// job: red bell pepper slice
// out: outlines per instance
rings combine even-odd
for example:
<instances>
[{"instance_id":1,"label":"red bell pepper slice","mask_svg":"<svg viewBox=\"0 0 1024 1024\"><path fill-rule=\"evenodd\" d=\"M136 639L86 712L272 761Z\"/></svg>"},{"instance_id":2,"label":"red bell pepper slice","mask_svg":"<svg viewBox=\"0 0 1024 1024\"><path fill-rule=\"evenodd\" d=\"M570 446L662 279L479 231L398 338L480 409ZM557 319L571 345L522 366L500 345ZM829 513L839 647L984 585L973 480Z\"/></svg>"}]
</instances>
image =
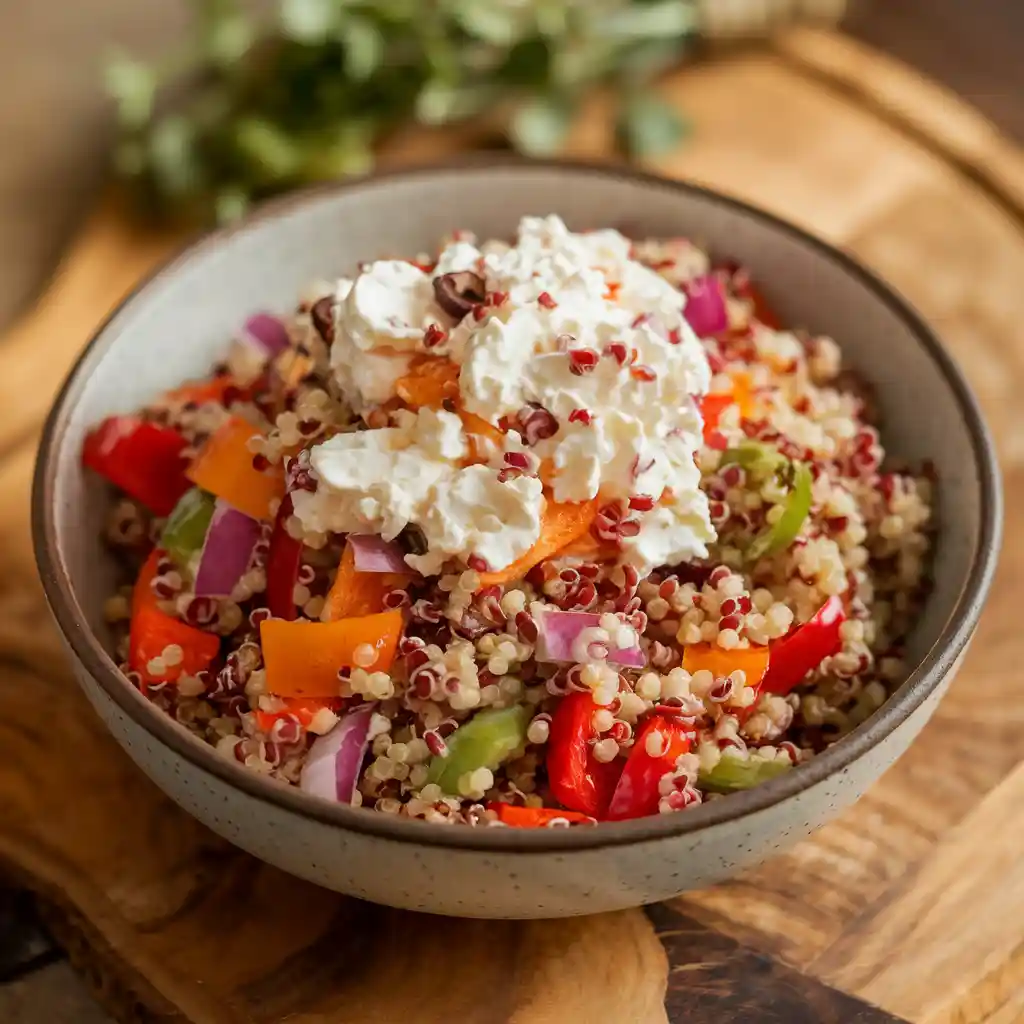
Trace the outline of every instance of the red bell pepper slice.
<instances>
[{"instance_id":1,"label":"red bell pepper slice","mask_svg":"<svg viewBox=\"0 0 1024 1024\"><path fill-rule=\"evenodd\" d=\"M547 807L538 808L517 806L500 802L488 803L488 809L495 811L499 820L510 827L525 828L547 827L551 821L560 819L571 823L584 824L596 824L596 820L591 816L573 811Z\"/></svg>"},{"instance_id":2,"label":"red bell pepper slice","mask_svg":"<svg viewBox=\"0 0 1024 1024\"><path fill-rule=\"evenodd\" d=\"M846 614L843 602L839 596L831 596L809 621L771 645L769 665L762 684L762 691L785 696L826 658L838 652L842 646L841 627L846 620Z\"/></svg>"},{"instance_id":3,"label":"red bell pepper slice","mask_svg":"<svg viewBox=\"0 0 1024 1024\"><path fill-rule=\"evenodd\" d=\"M605 820L622 820L658 814L660 800L659 783L662 777L675 769L676 759L690 750L694 736L694 726L655 714L645 724L637 737L610 802ZM647 748L650 737L657 737L650 743L658 749L654 754Z\"/></svg>"},{"instance_id":4,"label":"red bell pepper slice","mask_svg":"<svg viewBox=\"0 0 1024 1024\"><path fill-rule=\"evenodd\" d=\"M180 498L192 486L185 474L190 462L181 454L187 445L186 439L175 430L130 416L114 416L105 420L87 436L83 446L83 463L98 473L159 516L169 515Z\"/></svg>"},{"instance_id":5,"label":"red bell pepper slice","mask_svg":"<svg viewBox=\"0 0 1024 1024\"><path fill-rule=\"evenodd\" d=\"M166 614L159 609L157 599L150 585L163 552L154 549L142 568L133 591L132 612L129 641L129 667L141 676L144 693L146 683L174 682L184 673L193 675L209 666L219 653L221 640L217 635L200 630ZM165 648L170 645L179 645L183 653L182 660L162 673L151 673L148 667L150 661L162 656Z\"/></svg>"},{"instance_id":6,"label":"red bell pepper slice","mask_svg":"<svg viewBox=\"0 0 1024 1024\"><path fill-rule=\"evenodd\" d=\"M285 706L278 711L272 712L257 710L255 714L257 723L260 729L268 734L277 721L287 717L294 717L303 729L307 729L317 714L325 708L336 712L341 709L343 702L341 698L281 698Z\"/></svg>"},{"instance_id":7,"label":"red bell pepper slice","mask_svg":"<svg viewBox=\"0 0 1024 1024\"><path fill-rule=\"evenodd\" d=\"M301 564L302 542L292 537L284 526L293 513L292 496L286 495L279 507L269 545L266 574L267 578L266 593L267 606L274 617L290 621L297 617L294 593Z\"/></svg>"},{"instance_id":8,"label":"red bell pepper slice","mask_svg":"<svg viewBox=\"0 0 1024 1024\"><path fill-rule=\"evenodd\" d=\"M734 396L728 392L719 392L705 395L701 402L701 413L704 421L703 434L705 442L709 440L712 434L716 431L722 415L728 407L734 403Z\"/></svg>"},{"instance_id":9,"label":"red bell pepper slice","mask_svg":"<svg viewBox=\"0 0 1024 1024\"><path fill-rule=\"evenodd\" d=\"M748 284L745 297L751 302L753 317L767 327L773 330L781 330L782 326L780 318L764 297L757 285Z\"/></svg>"},{"instance_id":10,"label":"red bell pepper slice","mask_svg":"<svg viewBox=\"0 0 1024 1024\"><path fill-rule=\"evenodd\" d=\"M599 708L589 693L575 692L563 697L552 719L547 747L546 764L550 790L558 802L571 809L596 818L602 817L610 801L622 769L622 761L602 762L593 757L589 741L595 736L593 716Z\"/></svg>"}]
</instances>

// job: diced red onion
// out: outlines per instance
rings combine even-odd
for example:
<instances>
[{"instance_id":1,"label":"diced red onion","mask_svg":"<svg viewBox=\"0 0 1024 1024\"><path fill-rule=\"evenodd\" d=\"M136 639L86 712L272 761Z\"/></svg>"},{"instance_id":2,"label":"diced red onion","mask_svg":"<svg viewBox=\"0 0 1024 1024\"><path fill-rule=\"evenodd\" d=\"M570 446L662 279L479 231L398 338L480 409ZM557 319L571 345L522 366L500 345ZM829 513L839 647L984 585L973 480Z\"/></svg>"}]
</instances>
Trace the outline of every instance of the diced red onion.
<instances>
[{"instance_id":1,"label":"diced red onion","mask_svg":"<svg viewBox=\"0 0 1024 1024\"><path fill-rule=\"evenodd\" d=\"M728 327L728 318L725 294L721 281L715 275L705 275L693 279L685 287L687 300L683 313L684 317L699 337L703 338L725 331Z\"/></svg>"},{"instance_id":2,"label":"diced red onion","mask_svg":"<svg viewBox=\"0 0 1024 1024\"><path fill-rule=\"evenodd\" d=\"M551 610L547 609L537 618L538 634L536 657L539 662L560 663L574 663L573 648L576 640L583 630L600 626L600 616L595 613ZM629 648L610 648L606 661L631 668L643 668L647 660L638 644Z\"/></svg>"},{"instance_id":3,"label":"diced red onion","mask_svg":"<svg viewBox=\"0 0 1024 1024\"><path fill-rule=\"evenodd\" d=\"M218 499L203 546L195 581L195 595L203 597L229 597L235 586L248 569L252 559L254 548L261 535L262 528L259 522Z\"/></svg>"},{"instance_id":4,"label":"diced red onion","mask_svg":"<svg viewBox=\"0 0 1024 1024\"><path fill-rule=\"evenodd\" d=\"M377 704L367 703L348 711L331 731L315 740L301 770L299 783L300 789L335 802L351 804L369 742L369 724Z\"/></svg>"},{"instance_id":5,"label":"diced red onion","mask_svg":"<svg viewBox=\"0 0 1024 1024\"><path fill-rule=\"evenodd\" d=\"M269 358L275 356L290 345L290 338L285 324L279 318L267 313L257 313L246 320L241 333L240 340L258 349Z\"/></svg>"},{"instance_id":6,"label":"diced red onion","mask_svg":"<svg viewBox=\"0 0 1024 1024\"><path fill-rule=\"evenodd\" d=\"M405 561L405 553L400 544L394 541L386 541L379 536L352 534L347 538L353 549L355 569L360 572L373 573L392 573L412 575L412 571Z\"/></svg>"}]
</instances>

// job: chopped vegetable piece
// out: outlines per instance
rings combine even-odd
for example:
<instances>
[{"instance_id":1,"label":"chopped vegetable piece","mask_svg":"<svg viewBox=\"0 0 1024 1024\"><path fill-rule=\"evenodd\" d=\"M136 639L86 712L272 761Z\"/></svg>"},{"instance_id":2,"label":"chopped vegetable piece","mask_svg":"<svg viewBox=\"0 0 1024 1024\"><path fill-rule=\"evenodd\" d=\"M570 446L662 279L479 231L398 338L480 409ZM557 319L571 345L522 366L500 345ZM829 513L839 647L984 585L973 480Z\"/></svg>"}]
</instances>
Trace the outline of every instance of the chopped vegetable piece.
<instances>
[{"instance_id":1,"label":"chopped vegetable piece","mask_svg":"<svg viewBox=\"0 0 1024 1024\"><path fill-rule=\"evenodd\" d=\"M751 788L785 773L792 769L792 764L784 760L767 760L752 756L748 758L736 757L725 752L715 767L709 771L701 770L698 775L698 784L702 787L716 792L727 793Z\"/></svg>"},{"instance_id":2,"label":"chopped vegetable piece","mask_svg":"<svg viewBox=\"0 0 1024 1024\"><path fill-rule=\"evenodd\" d=\"M480 587L504 583L521 578L534 566L548 558L588 532L596 516L598 505L597 499L580 503L557 503L548 499L542 515L540 536L531 548L522 556L504 569L480 574Z\"/></svg>"},{"instance_id":3,"label":"chopped vegetable piece","mask_svg":"<svg viewBox=\"0 0 1024 1024\"><path fill-rule=\"evenodd\" d=\"M729 325L724 285L720 278L712 274L695 277L687 283L684 288L687 299L683 312L684 317L699 338L706 338L725 331Z\"/></svg>"},{"instance_id":4,"label":"chopped vegetable piece","mask_svg":"<svg viewBox=\"0 0 1024 1024\"><path fill-rule=\"evenodd\" d=\"M792 488L784 504L782 515L771 525L756 537L746 550L745 557L752 562L788 549L798 535L811 509L813 478L809 467L804 462L794 462L793 467L793 477Z\"/></svg>"},{"instance_id":5,"label":"chopped vegetable piece","mask_svg":"<svg viewBox=\"0 0 1024 1024\"><path fill-rule=\"evenodd\" d=\"M428 782L437 783L446 794L459 795L458 782L461 777L480 768L496 769L526 742L526 733L533 709L521 704L509 708L481 710L459 727L447 740L447 754L433 757L428 768Z\"/></svg>"},{"instance_id":6,"label":"chopped vegetable piece","mask_svg":"<svg viewBox=\"0 0 1024 1024\"><path fill-rule=\"evenodd\" d=\"M405 552L401 545L395 541L385 541L382 537L363 534L353 534L348 536L347 545L353 549L355 569L361 573L395 573L407 576L411 571L405 561Z\"/></svg>"},{"instance_id":7,"label":"chopped vegetable piece","mask_svg":"<svg viewBox=\"0 0 1024 1024\"><path fill-rule=\"evenodd\" d=\"M308 729L318 714L324 710L335 712L340 708L342 703L340 698L280 698L285 706L276 711L270 712L257 709L255 713L257 724L262 731L269 732L277 721L289 717L296 719L302 728Z\"/></svg>"},{"instance_id":8,"label":"chopped vegetable piece","mask_svg":"<svg viewBox=\"0 0 1024 1024\"><path fill-rule=\"evenodd\" d=\"M789 464L789 460L775 448L762 442L752 441L745 441L734 448L728 449L721 454L720 466L736 464L751 472L766 477Z\"/></svg>"},{"instance_id":9,"label":"chopped vegetable piece","mask_svg":"<svg viewBox=\"0 0 1024 1024\"><path fill-rule=\"evenodd\" d=\"M251 564L255 546L261 535L262 529L259 522L218 499L205 539L195 579L195 593L199 596L229 597Z\"/></svg>"},{"instance_id":10,"label":"chopped vegetable piece","mask_svg":"<svg viewBox=\"0 0 1024 1024\"><path fill-rule=\"evenodd\" d=\"M706 443L713 432L717 430L722 414L735 402L731 392L718 392L705 395L701 403L701 412L703 420L703 437Z\"/></svg>"},{"instance_id":11,"label":"chopped vegetable piece","mask_svg":"<svg viewBox=\"0 0 1024 1024\"><path fill-rule=\"evenodd\" d=\"M180 499L168 519L160 539L160 545L180 569L189 570L191 564L202 550L216 506L216 499L198 488L190 488Z\"/></svg>"},{"instance_id":12,"label":"chopped vegetable piece","mask_svg":"<svg viewBox=\"0 0 1024 1024\"><path fill-rule=\"evenodd\" d=\"M605 816L606 820L624 820L658 813L660 797L659 785L662 777L674 771L677 759L690 750L694 735L694 726L654 714L644 725L635 741L612 796Z\"/></svg>"},{"instance_id":13,"label":"chopped vegetable piece","mask_svg":"<svg viewBox=\"0 0 1024 1024\"><path fill-rule=\"evenodd\" d=\"M152 581L156 576L159 563L165 552L158 548L154 548L149 554L140 571L133 588L131 613L133 617L145 606L157 607L158 599L152 588Z\"/></svg>"},{"instance_id":14,"label":"chopped vegetable piece","mask_svg":"<svg viewBox=\"0 0 1024 1024\"><path fill-rule=\"evenodd\" d=\"M617 758L610 762L600 762L593 756L590 742L595 736L593 721L594 714L599 708L589 693L573 692L564 697L558 705L550 726L546 761L549 786L552 794L562 805L595 818L603 817L617 784L623 765L622 760Z\"/></svg>"},{"instance_id":15,"label":"chopped vegetable piece","mask_svg":"<svg viewBox=\"0 0 1024 1024\"><path fill-rule=\"evenodd\" d=\"M338 697L341 685L338 674L342 667L354 667L356 649L366 646L377 654L374 662L359 667L375 672L387 672L391 667L403 624L402 613L396 610L373 615L323 623L269 619L260 623L260 633L265 663L267 693L286 697Z\"/></svg>"},{"instance_id":16,"label":"chopped vegetable piece","mask_svg":"<svg viewBox=\"0 0 1024 1024\"><path fill-rule=\"evenodd\" d=\"M186 474L188 460L182 454L187 445L186 439L175 430L128 416L114 416L105 420L87 436L83 448L83 463L159 516L169 515L181 497L191 486Z\"/></svg>"},{"instance_id":17,"label":"chopped vegetable piece","mask_svg":"<svg viewBox=\"0 0 1024 1024\"><path fill-rule=\"evenodd\" d=\"M842 646L841 628L847 617L842 600L837 596L831 596L811 619L771 645L769 666L762 685L763 691L781 695L787 694L826 658L838 652Z\"/></svg>"},{"instance_id":18,"label":"chopped vegetable piece","mask_svg":"<svg viewBox=\"0 0 1024 1024\"><path fill-rule=\"evenodd\" d=\"M334 620L357 616L371 615L384 610L384 598L393 590L406 587L413 575L411 570L404 574L377 572L363 572L356 569L356 556L351 537L346 543L338 570L328 595L323 615L325 619Z\"/></svg>"},{"instance_id":19,"label":"chopped vegetable piece","mask_svg":"<svg viewBox=\"0 0 1024 1024\"><path fill-rule=\"evenodd\" d=\"M208 440L196 457L187 474L196 485L213 494L254 519L265 520L273 518L272 506L283 498L285 487L283 471L278 466L262 472L254 468L253 455L247 444L254 437L261 436L260 431L240 417L232 417Z\"/></svg>"},{"instance_id":20,"label":"chopped vegetable piece","mask_svg":"<svg viewBox=\"0 0 1024 1024\"><path fill-rule=\"evenodd\" d=\"M500 802L490 802L487 808L497 813L499 820L507 826L521 828L554 827L563 824L596 824L596 819L578 812L548 807L531 807L517 806Z\"/></svg>"},{"instance_id":21,"label":"chopped vegetable piece","mask_svg":"<svg viewBox=\"0 0 1024 1024\"><path fill-rule=\"evenodd\" d=\"M755 646L725 650L715 645L705 644L686 645L683 657L683 668L691 674L704 669L710 671L715 678L728 677L733 671L740 670L745 674L745 686L758 688L764 678L769 666L770 650L768 646Z\"/></svg>"},{"instance_id":22,"label":"chopped vegetable piece","mask_svg":"<svg viewBox=\"0 0 1024 1024\"><path fill-rule=\"evenodd\" d=\"M560 558L572 558L587 562L597 563L617 559L619 552L615 543L611 541L604 541L594 536L593 531L588 531L557 551L553 557Z\"/></svg>"},{"instance_id":23,"label":"chopped vegetable piece","mask_svg":"<svg viewBox=\"0 0 1024 1024\"><path fill-rule=\"evenodd\" d=\"M183 404L190 403L201 405L211 402L222 403L227 391L232 385L232 378L225 374L208 380L192 381L165 393L163 401L171 401Z\"/></svg>"},{"instance_id":24,"label":"chopped vegetable piece","mask_svg":"<svg viewBox=\"0 0 1024 1024\"><path fill-rule=\"evenodd\" d=\"M369 725L376 703L367 703L347 712L331 731L314 742L301 771L299 785L302 790L342 803L351 804L369 743Z\"/></svg>"},{"instance_id":25,"label":"chopped vegetable piece","mask_svg":"<svg viewBox=\"0 0 1024 1024\"><path fill-rule=\"evenodd\" d=\"M740 372L731 374L732 386L729 391L712 393L704 396L701 405L701 411L704 422L703 440L707 441L712 433L717 430L720 419L725 410L734 404L738 405L741 419L751 418L754 411L754 395L748 374Z\"/></svg>"},{"instance_id":26,"label":"chopped vegetable piece","mask_svg":"<svg viewBox=\"0 0 1024 1024\"><path fill-rule=\"evenodd\" d=\"M133 594L129 644L129 667L140 675L144 684L175 681L183 674L193 675L209 666L221 649L219 636L192 627L166 614L159 609L156 596L151 587L162 552L154 550L145 563L136 582ZM165 649L175 646L181 649L181 658L174 665L164 662ZM163 670L155 671L149 665L155 660L164 664Z\"/></svg>"},{"instance_id":27,"label":"chopped vegetable piece","mask_svg":"<svg viewBox=\"0 0 1024 1024\"><path fill-rule=\"evenodd\" d=\"M267 313L257 313L246 320L239 336L240 340L252 347L268 358L275 356L290 345L290 339L287 327L279 318Z\"/></svg>"},{"instance_id":28,"label":"chopped vegetable piece","mask_svg":"<svg viewBox=\"0 0 1024 1024\"><path fill-rule=\"evenodd\" d=\"M745 289L746 297L751 304L753 317L767 327L773 330L782 330L782 323L774 309L772 309L758 287L752 284L748 284Z\"/></svg>"},{"instance_id":29,"label":"chopped vegetable piece","mask_svg":"<svg viewBox=\"0 0 1024 1024\"><path fill-rule=\"evenodd\" d=\"M444 357L426 356L418 359L413 362L408 373L397 380L395 384L395 392L410 408L440 408L446 399L457 400L459 396L459 365Z\"/></svg>"},{"instance_id":30,"label":"chopped vegetable piece","mask_svg":"<svg viewBox=\"0 0 1024 1024\"><path fill-rule=\"evenodd\" d=\"M491 445L495 446L500 450L503 445L504 436L503 432L483 418L463 410L460 414L463 424L464 431L468 437L471 456L470 461L474 463L487 463L490 454L489 449Z\"/></svg>"},{"instance_id":31,"label":"chopped vegetable piece","mask_svg":"<svg viewBox=\"0 0 1024 1024\"><path fill-rule=\"evenodd\" d=\"M301 541L291 537L286 528L286 524L293 511L291 495L286 495L280 505L271 536L267 561L266 605L275 618L291 621L295 619L297 614L294 598L294 590L297 583L303 546Z\"/></svg>"},{"instance_id":32,"label":"chopped vegetable piece","mask_svg":"<svg viewBox=\"0 0 1024 1024\"><path fill-rule=\"evenodd\" d=\"M585 651L580 657L574 651L575 643L584 629L599 628L601 616L593 613L557 610L553 608L545 608L537 623L539 632L536 659L541 662L579 663L591 660ZM646 663L646 658L638 643L628 648L611 648L607 655L607 662L641 669Z\"/></svg>"}]
</instances>

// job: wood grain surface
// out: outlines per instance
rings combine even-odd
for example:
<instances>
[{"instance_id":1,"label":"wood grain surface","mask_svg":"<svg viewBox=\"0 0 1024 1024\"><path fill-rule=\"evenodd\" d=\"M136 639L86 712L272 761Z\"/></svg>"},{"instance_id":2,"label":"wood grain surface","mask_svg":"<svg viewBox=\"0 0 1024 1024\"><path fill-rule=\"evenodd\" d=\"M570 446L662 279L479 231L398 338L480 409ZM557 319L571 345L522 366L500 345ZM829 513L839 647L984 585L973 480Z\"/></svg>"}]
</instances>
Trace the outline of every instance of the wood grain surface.
<instances>
[{"instance_id":1,"label":"wood grain surface","mask_svg":"<svg viewBox=\"0 0 1024 1024\"><path fill-rule=\"evenodd\" d=\"M1024 1019L1024 860L1017 855L1024 832L1024 643L1017 622L1017 580L1024 569L1021 528L1024 357L1024 159L970 109L905 69L838 37L803 31L784 38L775 51L733 54L673 76L664 89L696 117L694 141L655 169L714 185L770 208L854 252L896 284L940 329L983 401L1001 456L1009 499L1006 546L993 597L964 669L917 744L852 810L795 849L730 883L655 908L574 921L518 923L453 921L403 914L324 894L236 852L170 805L115 748L73 687L43 609L29 549L26 500L37 426L68 362L119 293L166 249L169 241L134 231L107 205L88 224L46 300L0 347L0 393L10 412L0 424L0 745L0 863L43 896L52 925L119 1018L207 1022L516 1021L875 1022L891 1018L848 997L862 997L919 1024L1012 1024ZM610 127L598 96L573 135L573 154L606 159ZM394 143L389 161L434 155L465 140L411 135Z\"/></svg>"}]
</instances>

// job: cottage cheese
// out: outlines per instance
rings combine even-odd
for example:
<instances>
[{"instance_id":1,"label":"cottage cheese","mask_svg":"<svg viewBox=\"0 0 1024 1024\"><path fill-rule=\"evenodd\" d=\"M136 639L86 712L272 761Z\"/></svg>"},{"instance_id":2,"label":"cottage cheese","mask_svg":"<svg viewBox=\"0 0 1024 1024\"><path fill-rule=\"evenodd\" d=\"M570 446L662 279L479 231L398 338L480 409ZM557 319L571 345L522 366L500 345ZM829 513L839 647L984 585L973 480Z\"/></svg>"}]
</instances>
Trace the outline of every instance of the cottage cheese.
<instances>
[{"instance_id":1,"label":"cottage cheese","mask_svg":"<svg viewBox=\"0 0 1024 1024\"><path fill-rule=\"evenodd\" d=\"M337 287L332 367L337 387L360 414L388 400L432 323L448 331L445 343L430 350L459 364L460 407L494 424L531 406L546 408L559 422L557 434L534 445L554 501L616 500L647 494L660 504L640 517L639 535L622 541L622 558L645 572L657 565L703 557L714 535L693 455L702 442L698 398L709 390L710 372L702 347L683 317L684 294L630 257L630 242L615 230L572 234L558 217L524 217L515 244L454 242L441 253L436 273L471 270L484 276L488 293L505 293L508 299L481 320L471 315L454 325L435 300L431 275L403 261L378 261ZM503 568L521 556L539 536L544 497L537 477L498 480L500 452L489 466L464 466L466 443L456 414L419 412L396 427L338 436L314 448L310 459L321 484L317 495L297 496L296 513L310 530L373 530L391 538L410 522L424 530L430 551L415 561L421 572L438 572L445 559L483 558L491 569ZM506 450L522 446L510 435Z\"/></svg>"}]
</instances>

